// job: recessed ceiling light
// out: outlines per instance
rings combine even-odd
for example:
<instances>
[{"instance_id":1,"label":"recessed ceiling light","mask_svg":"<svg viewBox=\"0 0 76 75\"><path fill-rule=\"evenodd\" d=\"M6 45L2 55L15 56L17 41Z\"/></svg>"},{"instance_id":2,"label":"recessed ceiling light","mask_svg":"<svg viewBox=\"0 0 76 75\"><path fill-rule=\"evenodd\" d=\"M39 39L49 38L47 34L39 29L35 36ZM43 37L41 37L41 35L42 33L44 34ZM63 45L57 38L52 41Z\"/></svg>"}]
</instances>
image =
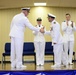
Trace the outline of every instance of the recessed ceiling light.
<instances>
[{"instance_id":1,"label":"recessed ceiling light","mask_svg":"<svg viewBox=\"0 0 76 75\"><path fill-rule=\"evenodd\" d=\"M34 6L46 6L46 3L34 3Z\"/></svg>"}]
</instances>

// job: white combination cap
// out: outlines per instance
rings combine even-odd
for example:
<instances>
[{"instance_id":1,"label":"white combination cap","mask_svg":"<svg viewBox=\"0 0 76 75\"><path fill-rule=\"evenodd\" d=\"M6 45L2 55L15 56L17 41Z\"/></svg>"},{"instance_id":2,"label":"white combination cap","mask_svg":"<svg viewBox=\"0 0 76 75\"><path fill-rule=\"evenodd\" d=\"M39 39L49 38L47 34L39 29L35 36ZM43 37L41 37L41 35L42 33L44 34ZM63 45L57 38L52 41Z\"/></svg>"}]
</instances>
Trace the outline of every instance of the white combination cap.
<instances>
[{"instance_id":1,"label":"white combination cap","mask_svg":"<svg viewBox=\"0 0 76 75\"><path fill-rule=\"evenodd\" d=\"M48 17L52 17L56 18L56 16L52 14L48 13Z\"/></svg>"},{"instance_id":2,"label":"white combination cap","mask_svg":"<svg viewBox=\"0 0 76 75\"><path fill-rule=\"evenodd\" d=\"M30 8L21 8L21 10L30 10Z\"/></svg>"}]
</instances>

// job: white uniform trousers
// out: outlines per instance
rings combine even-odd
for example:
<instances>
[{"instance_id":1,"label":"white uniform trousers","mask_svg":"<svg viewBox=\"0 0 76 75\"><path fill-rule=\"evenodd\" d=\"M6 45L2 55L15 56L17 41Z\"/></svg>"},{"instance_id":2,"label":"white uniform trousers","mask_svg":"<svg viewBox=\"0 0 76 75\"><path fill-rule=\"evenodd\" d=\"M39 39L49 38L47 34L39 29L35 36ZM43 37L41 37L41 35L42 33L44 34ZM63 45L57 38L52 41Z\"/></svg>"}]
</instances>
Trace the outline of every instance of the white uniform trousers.
<instances>
[{"instance_id":1,"label":"white uniform trousers","mask_svg":"<svg viewBox=\"0 0 76 75\"><path fill-rule=\"evenodd\" d=\"M61 65L62 54L63 48L63 44L56 44L54 45L53 45L54 57L55 66L56 65Z\"/></svg>"},{"instance_id":2,"label":"white uniform trousers","mask_svg":"<svg viewBox=\"0 0 76 75\"><path fill-rule=\"evenodd\" d=\"M34 44L36 52L36 64L39 65L44 65L44 58L45 46L45 41L40 42L34 41Z\"/></svg>"},{"instance_id":3,"label":"white uniform trousers","mask_svg":"<svg viewBox=\"0 0 76 75\"><path fill-rule=\"evenodd\" d=\"M63 65L67 66L68 64L66 54L64 50L62 52L62 65Z\"/></svg>"},{"instance_id":4,"label":"white uniform trousers","mask_svg":"<svg viewBox=\"0 0 76 75\"><path fill-rule=\"evenodd\" d=\"M22 60L23 48L23 38L21 38L11 37L11 66L18 66L18 67L22 65Z\"/></svg>"},{"instance_id":5,"label":"white uniform trousers","mask_svg":"<svg viewBox=\"0 0 76 75\"><path fill-rule=\"evenodd\" d=\"M67 63L72 63L73 50L74 46L74 41L70 41L66 43L64 43L64 48L63 48L65 52L66 56L65 54L66 58L65 56L66 60ZM69 51L69 56L68 53L68 49Z\"/></svg>"}]
</instances>

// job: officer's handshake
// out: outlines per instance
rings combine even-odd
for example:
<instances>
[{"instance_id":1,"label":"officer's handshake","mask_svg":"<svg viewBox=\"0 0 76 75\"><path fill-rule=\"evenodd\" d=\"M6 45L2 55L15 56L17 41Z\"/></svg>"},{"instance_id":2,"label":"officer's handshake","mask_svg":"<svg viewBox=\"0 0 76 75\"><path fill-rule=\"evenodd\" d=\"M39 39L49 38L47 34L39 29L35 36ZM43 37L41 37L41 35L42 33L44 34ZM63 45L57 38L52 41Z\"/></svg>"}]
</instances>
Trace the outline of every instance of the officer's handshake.
<instances>
[{"instance_id":1,"label":"officer's handshake","mask_svg":"<svg viewBox=\"0 0 76 75\"><path fill-rule=\"evenodd\" d=\"M44 27L40 29L40 32L42 33L46 32L44 30Z\"/></svg>"}]
</instances>

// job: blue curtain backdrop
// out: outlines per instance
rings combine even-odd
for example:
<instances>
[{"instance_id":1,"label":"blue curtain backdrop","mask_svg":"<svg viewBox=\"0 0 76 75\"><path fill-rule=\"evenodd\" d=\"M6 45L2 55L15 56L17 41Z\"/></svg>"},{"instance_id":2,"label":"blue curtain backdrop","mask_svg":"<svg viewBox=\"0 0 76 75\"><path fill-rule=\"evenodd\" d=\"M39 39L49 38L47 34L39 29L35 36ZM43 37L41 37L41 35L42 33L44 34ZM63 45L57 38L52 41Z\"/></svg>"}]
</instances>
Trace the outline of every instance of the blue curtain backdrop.
<instances>
[{"instance_id":1,"label":"blue curtain backdrop","mask_svg":"<svg viewBox=\"0 0 76 75\"><path fill-rule=\"evenodd\" d=\"M0 71L0 75L76 75L76 70L55 70L53 71Z\"/></svg>"}]
</instances>

